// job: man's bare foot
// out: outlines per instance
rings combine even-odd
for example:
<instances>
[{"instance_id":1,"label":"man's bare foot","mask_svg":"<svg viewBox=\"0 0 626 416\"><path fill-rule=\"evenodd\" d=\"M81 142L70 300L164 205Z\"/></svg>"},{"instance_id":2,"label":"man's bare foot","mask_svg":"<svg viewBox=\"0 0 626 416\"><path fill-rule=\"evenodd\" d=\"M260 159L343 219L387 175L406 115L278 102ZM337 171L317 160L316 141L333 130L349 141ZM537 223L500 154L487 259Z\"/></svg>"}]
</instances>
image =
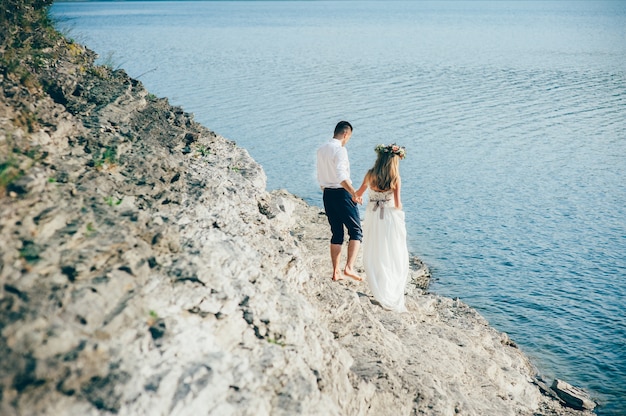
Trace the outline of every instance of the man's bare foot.
<instances>
[{"instance_id":1,"label":"man's bare foot","mask_svg":"<svg viewBox=\"0 0 626 416\"><path fill-rule=\"evenodd\" d=\"M343 280L343 275L342 277L341 273L337 272L335 273L334 274L332 280L335 281Z\"/></svg>"},{"instance_id":2,"label":"man's bare foot","mask_svg":"<svg viewBox=\"0 0 626 416\"><path fill-rule=\"evenodd\" d=\"M344 270L344 274L357 281L362 281L363 279L359 276L350 268L346 267Z\"/></svg>"}]
</instances>

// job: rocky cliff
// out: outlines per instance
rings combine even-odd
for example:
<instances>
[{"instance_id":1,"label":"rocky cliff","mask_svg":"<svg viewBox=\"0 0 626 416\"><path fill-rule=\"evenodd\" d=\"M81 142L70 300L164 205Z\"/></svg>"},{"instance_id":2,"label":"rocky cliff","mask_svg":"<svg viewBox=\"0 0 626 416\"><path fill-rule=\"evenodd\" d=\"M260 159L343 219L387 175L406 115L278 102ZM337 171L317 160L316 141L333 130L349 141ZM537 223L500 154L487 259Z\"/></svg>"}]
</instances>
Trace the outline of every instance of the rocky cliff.
<instances>
[{"instance_id":1,"label":"rocky cliff","mask_svg":"<svg viewBox=\"0 0 626 416\"><path fill-rule=\"evenodd\" d=\"M5 415L339 415L581 415L590 413L566 408L539 382L529 361L505 335L492 329L477 313L460 302L426 293L427 273L416 260L407 292L407 314L384 311L372 298L365 283L329 280L328 232L323 213L284 191L266 192L264 171L242 148L193 121L193 116L148 93L140 83L119 70L94 65L94 53L56 33L45 15L48 1L5 0L0 13L0 245L0 414Z\"/></svg>"}]
</instances>

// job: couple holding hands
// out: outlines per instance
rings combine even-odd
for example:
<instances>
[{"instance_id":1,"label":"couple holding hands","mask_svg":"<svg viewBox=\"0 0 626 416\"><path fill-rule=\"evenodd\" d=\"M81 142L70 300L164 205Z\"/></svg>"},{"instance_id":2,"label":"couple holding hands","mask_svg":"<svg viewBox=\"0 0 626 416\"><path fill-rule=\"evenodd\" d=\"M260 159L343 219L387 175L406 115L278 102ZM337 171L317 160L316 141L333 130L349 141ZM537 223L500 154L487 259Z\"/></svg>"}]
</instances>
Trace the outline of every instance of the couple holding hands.
<instances>
[{"instance_id":1,"label":"couple holding hands","mask_svg":"<svg viewBox=\"0 0 626 416\"><path fill-rule=\"evenodd\" d=\"M401 195L401 181L399 171L399 160L405 158L405 148L394 144L375 146L377 158L372 168L368 170L359 189L354 188L350 179L350 166L346 146L352 135L353 127L348 121L340 121L335 128L333 138L321 146L317 152L317 177L323 192L324 207L332 233L330 251L333 268L333 282L343 278L339 265L344 237L344 227L348 230L349 238L347 259L343 274L359 282L363 279L354 271L354 264L362 241L363 243L363 263L367 280L374 297L384 308L400 312L406 311L404 299L404 290L408 276L409 262L406 240L405 216L402 210ZM363 202L363 195L369 188L369 197L362 227L358 206Z\"/></svg>"}]
</instances>

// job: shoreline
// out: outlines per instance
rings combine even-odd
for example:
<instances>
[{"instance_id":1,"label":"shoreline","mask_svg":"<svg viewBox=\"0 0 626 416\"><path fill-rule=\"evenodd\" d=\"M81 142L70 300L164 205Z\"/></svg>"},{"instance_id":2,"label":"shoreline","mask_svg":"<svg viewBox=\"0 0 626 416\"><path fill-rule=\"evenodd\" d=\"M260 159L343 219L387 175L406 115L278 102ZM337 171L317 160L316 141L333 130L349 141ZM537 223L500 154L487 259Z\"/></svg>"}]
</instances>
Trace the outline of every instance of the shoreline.
<instances>
[{"instance_id":1,"label":"shoreline","mask_svg":"<svg viewBox=\"0 0 626 416\"><path fill-rule=\"evenodd\" d=\"M330 269L327 248L329 233L323 209L312 205L284 190L271 191L273 198L278 199L277 207L296 206L285 210L301 219L299 226L293 223L291 232L306 250L307 262L321 283L308 287L306 282L303 288L305 296L321 310L327 313L325 322L335 337L358 360L353 366L361 369L363 378L369 381L383 379L389 381L388 369L381 363L372 367L370 354L364 354L358 344L362 336L363 320L360 316L363 310L367 311L369 326L385 324L393 320L392 331L398 331L398 327L403 327L400 332L418 334L416 338L422 340L431 333L431 329L425 329L420 325L427 324L434 326L443 325L446 332L452 327L460 330L449 338L485 337L485 331L513 356L513 361L520 360L524 363L517 370L527 372L528 381L544 395L541 406L546 406L537 414L559 414L560 410L568 414L578 414L574 409L553 407L555 403L564 404L554 389L547 385L530 360L505 333L496 330L474 309L458 300L427 292L431 274L427 266L415 255L411 255L410 273L405 294L409 313L399 314L384 310L373 297L367 286L367 281L357 282L347 279L333 283L330 278L324 279ZM386 364L397 368L396 376L402 379L401 372L418 372L424 369L411 368L417 364L409 357L404 365L396 363L397 357L393 357L396 352L406 349L407 345L388 345L383 354L390 360ZM422 382L420 378L409 381L405 380L378 387L392 391L402 390L407 384L414 385ZM335 315L331 305L340 305L343 310L359 310L353 316L354 322ZM434 345L430 349L439 357L448 357L457 353ZM336 300L337 293L327 294L327 290L334 293L334 286L339 286L339 290L352 293L343 293L341 301ZM363 275L362 254L360 251L356 263L357 270ZM391 403L381 404L377 412L384 414L385 410ZM434 372L441 376L442 371L456 371L443 366ZM453 411L463 414L468 410L458 405ZM472 343L462 342L457 345L463 349ZM345 261L345 250L342 250L342 261ZM496 411L505 414L505 410L500 409ZM588 400L585 405L594 406ZM485 353L473 351L478 355Z\"/></svg>"},{"instance_id":2,"label":"shoreline","mask_svg":"<svg viewBox=\"0 0 626 416\"><path fill-rule=\"evenodd\" d=\"M114 414L319 415L453 414L544 415L582 416L594 413L566 408L553 395L543 395L531 363L506 335L495 330L475 311L459 301L427 293L428 270L415 260L407 288L407 314L384 311L370 296L365 282L328 279L328 229L319 209L285 191L267 192L264 170L242 147L195 122L192 115L153 95L123 71L94 65L95 53L80 45L68 41L36 19L24 34L37 39L42 49L33 50L28 42L13 51L16 61L2 63L0 156L4 159L0 217L0 311L0 355L0 413L5 414Z\"/></svg>"}]
</instances>

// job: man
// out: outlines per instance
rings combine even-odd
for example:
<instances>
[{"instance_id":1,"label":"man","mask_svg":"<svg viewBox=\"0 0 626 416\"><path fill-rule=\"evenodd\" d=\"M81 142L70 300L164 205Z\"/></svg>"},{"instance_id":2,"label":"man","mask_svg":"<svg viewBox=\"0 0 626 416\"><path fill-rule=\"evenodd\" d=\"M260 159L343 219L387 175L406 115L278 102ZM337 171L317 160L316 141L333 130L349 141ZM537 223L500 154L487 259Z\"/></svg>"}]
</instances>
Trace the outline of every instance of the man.
<instances>
[{"instance_id":1,"label":"man","mask_svg":"<svg viewBox=\"0 0 626 416\"><path fill-rule=\"evenodd\" d=\"M330 246L330 252L333 268L333 281L337 281L343 278L339 268L342 245L344 241L344 225L347 229L349 236L348 254L344 274L358 281L363 280L355 273L354 265L362 238L362 232L359 212L357 203L362 203L362 197L357 196L350 179L350 166L347 151L345 147L351 137L353 129L351 124L346 121L340 121L335 128L333 138L320 147L317 152L317 171L318 181L323 191L323 198L324 206L332 234Z\"/></svg>"}]
</instances>

